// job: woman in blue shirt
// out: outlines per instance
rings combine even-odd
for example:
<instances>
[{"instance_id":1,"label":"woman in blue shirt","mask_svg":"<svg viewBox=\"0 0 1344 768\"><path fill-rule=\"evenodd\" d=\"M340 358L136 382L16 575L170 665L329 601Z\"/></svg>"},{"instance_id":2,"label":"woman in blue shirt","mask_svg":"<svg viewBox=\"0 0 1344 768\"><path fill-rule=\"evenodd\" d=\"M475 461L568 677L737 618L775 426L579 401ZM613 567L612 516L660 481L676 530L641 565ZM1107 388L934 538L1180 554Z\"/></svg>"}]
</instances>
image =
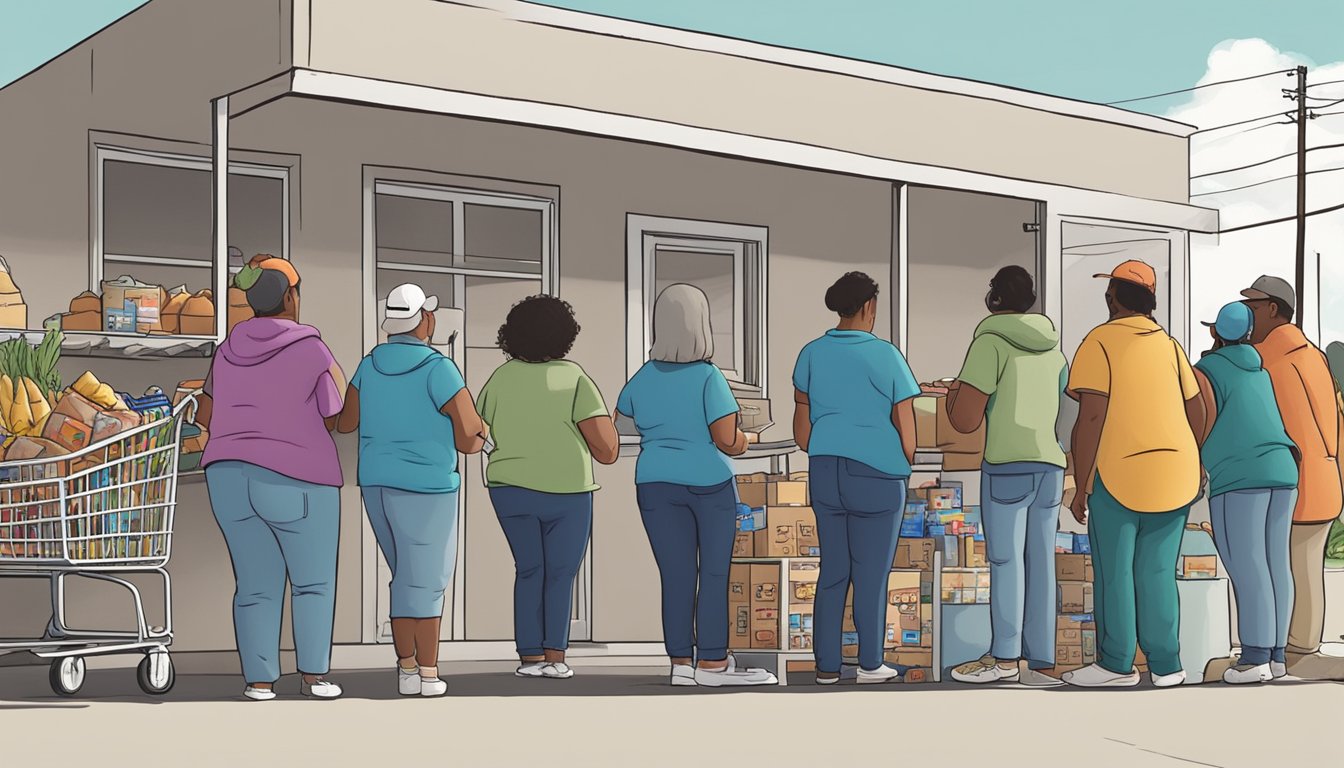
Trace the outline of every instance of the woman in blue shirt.
<instances>
[{"instance_id":1,"label":"woman in blue shirt","mask_svg":"<svg viewBox=\"0 0 1344 768\"><path fill-rule=\"evenodd\" d=\"M620 393L616 412L633 420L642 440L636 471L637 502L661 574L663 623L666 648L672 663L671 685L720 687L776 684L774 676L761 669L737 669L728 652L728 580L736 522L736 497L729 458L746 452L747 439L738 426L739 408L724 376L711 361L714 353L708 300L700 289L683 283L666 288L655 302L651 356Z\"/></svg>"},{"instance_id":2,"label":"woman in blue shirt","mask_svg":"<svg viewBox=\"0 0 1344 768\"><path fill-rule=\"evenodd\" d=\"M390 337L362 360L351 382L337 428L344 434L359 430L359 481L369 521L393 576L390 587L393 639L398 658L398 692L408 696L442 696L448 687L438 676L437 658L445 590L453 574L457 495L460 486L457 453L479 453L484 443L484 427L456 364L427 344L434 332L438 301L413 284L403 284L390 291L383 327Z\"/></svg>"},{"instance_id":3,"label":"woman in blue shirt","mask_svg":"<svg viewBox=\"0 0 1344 768\"><path fill-rule=\"evenodd\" d=\"M1270 378L1255 347L1250 342L1254 321L1253 311L1240 301L1224 305L1211 325L1216 345L1194 367L1212 427L1202 444L1201 458L1208 475L1209 504L1216 546L1232 580L1236 599L1241 656L1237 664L1225 671L1223 678L1228 684L1255 684L1286 676L1286 649L1294 597L1294 587L1289 545L1299 477L1296 448L1286 432Z\"/></svg>"},{"instance_id":4,"label":"woman in blue shirt","mask_svg":"<svg viewBox=\"0 0 1344 768\"><path fill-rule=\"evenodd\" d=\"M877 309L878 284L861 272L845 273L826 293L826 306L841 317L837 326L802 349L794 370L795 406L793 425L796 444L808 454L811 491L822 557L814 611L814 647L818 684L839 682L842 662L841 629L846 596L852 583L854 616L859 642L858 683L885 683L899 676L883 663L888 574L892 567L915 447L913 400L921 391L906 361L892 344L873 335Z\"/></svg>"}]
</instances>

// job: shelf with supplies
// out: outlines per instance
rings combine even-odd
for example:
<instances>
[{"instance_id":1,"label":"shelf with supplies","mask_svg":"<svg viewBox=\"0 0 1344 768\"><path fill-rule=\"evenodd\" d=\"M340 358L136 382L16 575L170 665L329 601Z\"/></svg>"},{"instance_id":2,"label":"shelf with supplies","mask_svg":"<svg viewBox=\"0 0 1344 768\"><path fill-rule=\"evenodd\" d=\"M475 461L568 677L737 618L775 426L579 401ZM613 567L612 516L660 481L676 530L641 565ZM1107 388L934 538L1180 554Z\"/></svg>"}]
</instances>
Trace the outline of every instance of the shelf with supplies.
<instances>
[{"instance_id":1,"label":"shelf with supplies","mask_svg":"<svg viewBox=\"0 0 1344 768\"><path fill-rule=\"evenodd\" d=\"M216 338L208 337L102 332L62 331L61 355L66 356L124 359L210 358L215 351ZM46 330L0 329L0 342L21 338L33 345L39 344Z\"/></svg>"},{"instance_id":2,"label":"shelf with supplies","mask_svg":"<svg viewBox=\"0 0 1344 768\"><path fill-rule=\"evenodd\" d=\"M884 660L902 672L905 683L938 682L943 678L945 662L960 663L968 645L989 645L988 594L988 565L977 506L963 507L960 483L943 482L909 490L895 556L888 574ZM784 685L791 673L805 674L814 669L812 654L812 613L820 567L820 549L806 472L740 475L736 479L739 502L729 589L730 648L747 663L772 669ZM848 600L842 627L842 651L847 663L857 663L857 634Z\"/></svg>"}]
</instances>

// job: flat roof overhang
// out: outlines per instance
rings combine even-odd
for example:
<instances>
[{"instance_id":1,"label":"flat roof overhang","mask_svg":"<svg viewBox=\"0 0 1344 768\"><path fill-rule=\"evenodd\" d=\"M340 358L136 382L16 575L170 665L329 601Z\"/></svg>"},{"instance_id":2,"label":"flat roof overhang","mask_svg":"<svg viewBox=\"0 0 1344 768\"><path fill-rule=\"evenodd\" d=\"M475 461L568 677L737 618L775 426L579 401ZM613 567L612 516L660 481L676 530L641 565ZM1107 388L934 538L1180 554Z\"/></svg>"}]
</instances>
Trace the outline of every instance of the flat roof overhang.
<instances>
[{"instance_id":1,"label":"flat roof overhang","mask_svg":"<svg viewBox=\"0 0 1344 768\"><path fill-rule=\"evenodd\" d=\"M711 154L923 186L949 188L1046 202L1053 215L1146 225L1200 233L1217 233L1219 226L1219 211L1193 205L1146 199L1095 190L872 156L834 147L827 147L555 104L499 97L336 73L296 68L215 100L218 108L232 120L253 113L282 98L308 98L373 107L508 123L683 149Z\"/></svg>"}]
</instances>

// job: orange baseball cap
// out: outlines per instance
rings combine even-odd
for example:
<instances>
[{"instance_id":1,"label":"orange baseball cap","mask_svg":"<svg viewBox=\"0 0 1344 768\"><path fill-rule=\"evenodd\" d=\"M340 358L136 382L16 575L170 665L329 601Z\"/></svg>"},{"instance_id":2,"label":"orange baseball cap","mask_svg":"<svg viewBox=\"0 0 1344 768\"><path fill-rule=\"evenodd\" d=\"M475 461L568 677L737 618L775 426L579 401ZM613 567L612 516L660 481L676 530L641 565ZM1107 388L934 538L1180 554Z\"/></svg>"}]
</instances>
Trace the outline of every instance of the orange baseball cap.
<instances>
[{"instance_id":1,"label":"orange baseball cap","mask_svg":"<svg viewBox=\"0 0 1344 768\"><path fill-rule=\"evenodd\" d=\"M1129 260L1118 265L1108 274L1095 274L1095 278L1111 279L1120 280L1141 286L1150 292L1156 294L1157 284L1155 271L1151 266L1144 262L1137 260Z\"/></svg>"},{"instance_id":2,"label":"orange baseball cap","mask_svg":"<svg viewBox=\"0 0 1344 768\"><path fill-rule=\"evenodd\" d=\"M290 262L284 259L273 257L268 257L260 260L256 262L255 266L261 269L273 270L280 272L286 276L290 287L294 287L298 285L300 280L298 272Z\"/></svg>"}]
</instances>

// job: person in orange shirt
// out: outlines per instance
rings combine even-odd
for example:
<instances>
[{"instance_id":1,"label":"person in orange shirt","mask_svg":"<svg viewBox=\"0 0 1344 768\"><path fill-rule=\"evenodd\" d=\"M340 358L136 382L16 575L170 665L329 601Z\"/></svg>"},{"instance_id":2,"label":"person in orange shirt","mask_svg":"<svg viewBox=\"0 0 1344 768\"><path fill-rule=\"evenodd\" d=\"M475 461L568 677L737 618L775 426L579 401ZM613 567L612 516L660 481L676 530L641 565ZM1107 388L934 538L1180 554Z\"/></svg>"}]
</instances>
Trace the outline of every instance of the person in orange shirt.
<instances>
[{"instance_id":1,"label":"person in orange shirt","mask_svg":"<svg viewBox=\"0 0 1344 768\"><path fill-rule=\"evenodd\" d=\"M1343 424L1334 386L1325 355L1292 323L1296 298L1294 288L1281 278L1263 275L1241 294L1254 314L1253 342L1272 381L1276 398L1288 435L1296 446L1300 477L1290 542L1290 555L1295 593L1287 650L1289 663L1319 652L1323 637L1325 612L1324 569L1325 549L1331 522L1340 516L1344 503L1338 460L1339 438Z\"/></svg>"}]
</instances>

